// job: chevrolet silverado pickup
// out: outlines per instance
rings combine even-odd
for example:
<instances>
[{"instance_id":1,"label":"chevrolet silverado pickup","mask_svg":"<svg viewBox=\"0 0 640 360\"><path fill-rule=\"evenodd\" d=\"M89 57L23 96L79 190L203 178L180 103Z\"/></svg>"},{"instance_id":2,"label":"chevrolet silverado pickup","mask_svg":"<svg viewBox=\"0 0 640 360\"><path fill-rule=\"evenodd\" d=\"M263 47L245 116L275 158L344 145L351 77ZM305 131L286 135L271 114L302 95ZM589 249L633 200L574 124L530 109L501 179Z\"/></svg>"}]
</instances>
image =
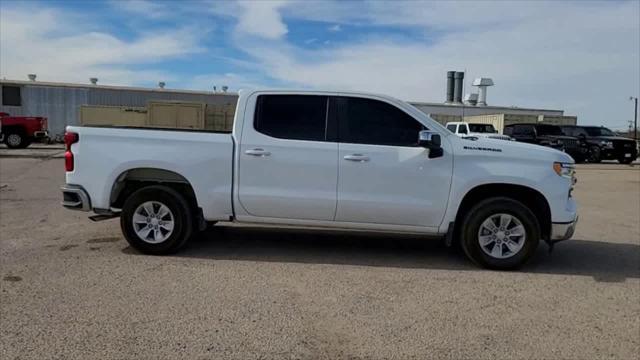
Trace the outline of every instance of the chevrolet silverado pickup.
<instances>
[{"instance_id":1,"label":"chevrolet silverado pickup","mask_svg":"<svg viewBox=\"0 0 640 360\"><path fill-rule=\"evenodd\" d=\"M541 239L551 245L572 236L578 216L572 192L574 184L574 161L568 154L549 148L517 142L477 138L461 139L411 105L387 96L362 93L312 91L240 91L232 132L228 133L170 129L92 127L67 127L65 160L66 182L62 189L64 208L95 212L94 220L119 217L123 234L132 247L146 254L172 254L185 245L193 233L217 222L419 234L427 238L442 238L450 245L458 243L470 259L481 266L496 269L518 268L532 256Z\"/></svg>"}]
</instances>

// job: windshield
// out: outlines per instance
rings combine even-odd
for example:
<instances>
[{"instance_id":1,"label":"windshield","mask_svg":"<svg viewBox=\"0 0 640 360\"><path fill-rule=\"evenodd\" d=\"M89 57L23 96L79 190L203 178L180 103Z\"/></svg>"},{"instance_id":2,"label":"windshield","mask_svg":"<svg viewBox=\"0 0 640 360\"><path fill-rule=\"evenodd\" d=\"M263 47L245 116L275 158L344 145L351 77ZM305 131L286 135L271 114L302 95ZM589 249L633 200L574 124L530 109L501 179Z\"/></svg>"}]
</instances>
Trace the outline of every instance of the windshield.
<instances>
[{"instance_id":1,"label":"windshield","mask_svg":"<svg viewBox=\"0 0 640 360\"><path fill-rule=\"evenodd\" d=\"M617 135L610 130L606 128L602 127L586 127L583 129L585 129L589 136L615 136Z\"/></svg>"},{"instance_id":2,"label":"windshield","mask_svg":"<svg viewBox=\"0 0 640 360\"><path fill-rule=\"evenodd\" d=\"M496 131L492 124L469 124L469 127L471 132L482 133L496 133Z\"/></svg>"},{"instance_id":3,"label":"windshield","mask_svg":"<svg viewBox=\"0 0 640 360\"><path fill-rule=\"evenodd\" d=\"M536 128L538 136L539 135L563 135L562 131L561 131L560 127L551 125L538 125Z\"/></svg>"}]
</instances>

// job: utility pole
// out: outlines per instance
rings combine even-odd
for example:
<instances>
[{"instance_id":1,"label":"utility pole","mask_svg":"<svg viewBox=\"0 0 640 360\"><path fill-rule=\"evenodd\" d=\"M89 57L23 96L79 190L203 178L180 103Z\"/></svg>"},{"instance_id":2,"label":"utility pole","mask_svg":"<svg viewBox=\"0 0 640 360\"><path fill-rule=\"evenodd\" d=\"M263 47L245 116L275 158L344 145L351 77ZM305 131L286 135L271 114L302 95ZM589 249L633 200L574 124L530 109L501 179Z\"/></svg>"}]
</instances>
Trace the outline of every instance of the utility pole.
<instances>
[{"instance_id":1,"label":"utility pole","mask_svg":"<svg viewBox=\"0 0 640 360\"><path fill-rule=\"evenodd\" d=\"M637 122L638 114L638 97L630 97L629 100L633 100L634 102L634 138L637 142L638 138L637 133L638 126Z\"/></svg>"}]
</instances>

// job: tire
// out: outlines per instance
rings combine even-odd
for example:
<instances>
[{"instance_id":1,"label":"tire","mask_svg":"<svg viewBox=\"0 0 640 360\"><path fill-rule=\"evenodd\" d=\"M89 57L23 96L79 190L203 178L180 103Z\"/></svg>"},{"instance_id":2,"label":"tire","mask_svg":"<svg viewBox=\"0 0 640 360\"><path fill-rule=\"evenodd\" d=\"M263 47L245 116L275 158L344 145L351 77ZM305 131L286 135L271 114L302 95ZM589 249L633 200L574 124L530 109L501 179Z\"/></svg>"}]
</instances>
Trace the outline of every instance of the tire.
<instances>
[{"instance_id":1,"label":"tire","mask_svg":"<svg viewBox=\"0 0 640 360\"><path fill-rule=\"evenodd\" d=\"M622 164L630 164L635 160L632 158L621 158L617 160Z\"/></svg>"},{"instance_id":2,"label":"tire","mask_svg":"<svg viewBox=\"0 0 640 360\"><path fill-rule=\"evenodd\" d=\"M149 186L138 190L128 197L124 204L120 218L121 228L126 239L131 246L145 254L162 255L175 253L183 247L191 237L193 230L193 220L191 207L182 195L171 188L164 186ZM141 234L147 234L145 239ZM168 208L169 214L165 214ZM151 205L151 210L147 211Z\"/></svg>"},{"instance_id":3,"label":"tire","mask_svg":"<svg viewBox=\"0 0 640 360\"><path fill-rule=\"evenodd\" d=\"M467 257L480 266L491 269L502 270L512 270L520 267L527 262L534 253L538 246L540 238L540 228L538 220L531 210L518 201L504 197L495 197L484 200L477 204L465 215L461 232L461 245ZM485 225L490 218L494 225L499 225L499 220L505 215L512 218L506 228L496 233L488 232ZM493 251L495 246L500 246L495 251L501 253L501 257ZM480 242L492 238L496 240L485 241L484 247ZM514 232L521 233L525 236L520 236ZM514 247L517 251L508 251ZM502 239L508 239L503 244ZM515 233L511 235L509 230ZM518 227L522 226L521 231Z\"/></svg>"},{"instance_id":4,"label":"tire","mask_svg":"<svg viewBox=\"0 0 640 360\"><path fill-rule=\"evenodd\" d=\"M30 143L29 139L20 131L15 131L9 132L4 136L4 141L8 148L17 149L26 148Z\"/></svg>"},{"instance_id":5,"label":"tire","mask_svg":"<svg viewBox=\"0 0 640 360\"><path fill-rule=\"evenodd\" d=\"M590 147L588 161L591 163L600 163L602 159L601 158L601 149L598 145L594 145Z\"/></svg>"}]
</instances>

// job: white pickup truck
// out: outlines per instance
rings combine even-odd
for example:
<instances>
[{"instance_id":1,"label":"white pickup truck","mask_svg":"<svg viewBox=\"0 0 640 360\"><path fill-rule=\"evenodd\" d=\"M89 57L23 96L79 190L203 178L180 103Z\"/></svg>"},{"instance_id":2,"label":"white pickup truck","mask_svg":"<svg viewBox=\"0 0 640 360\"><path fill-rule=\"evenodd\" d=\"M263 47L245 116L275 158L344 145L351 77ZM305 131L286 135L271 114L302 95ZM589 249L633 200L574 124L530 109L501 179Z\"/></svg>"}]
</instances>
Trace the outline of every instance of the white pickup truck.
<instances>
[{"instance_id":1,"label":"white pickup truck","mask_svg":"<svg viewBox=\"0 0 640 360\"><path fill-rule=\"evenodd\" d=\"M124 236L133 248L148 254L166 254L178 251L194 232L216 222L230 222L334 229L423 234L425 238L442 237L449 244L459 242L470 259L481 266L497 269L511 269L520 266L533 254L541 239L551 244L572 237L577 219L576 204L572 196L574 181L574 164L571 157L557 150L528 144L487 139L463 139L454 135L428 116L407 103L385 96L360 93L309 91L240 91L232 133L218 133L169 129L90 127L68 126L66 136L66 183L63 187L63 207L95 212L94 221L119 216Z\"/></svg>"},{"instance_id":2,"label":"white pickup truck","mask_svg":"<svg viewBox=\"0 0 640 360\"><path fill-rule=\"evenodd\" d=\"M506 135L499 134L497 130L490 124L475 123L457 122L449 122L444 126L450 131L460 137L466 138L469 137L479 137L495 139L506 140L513 140L510 136Z\"/></svg>"}]
</instances>

